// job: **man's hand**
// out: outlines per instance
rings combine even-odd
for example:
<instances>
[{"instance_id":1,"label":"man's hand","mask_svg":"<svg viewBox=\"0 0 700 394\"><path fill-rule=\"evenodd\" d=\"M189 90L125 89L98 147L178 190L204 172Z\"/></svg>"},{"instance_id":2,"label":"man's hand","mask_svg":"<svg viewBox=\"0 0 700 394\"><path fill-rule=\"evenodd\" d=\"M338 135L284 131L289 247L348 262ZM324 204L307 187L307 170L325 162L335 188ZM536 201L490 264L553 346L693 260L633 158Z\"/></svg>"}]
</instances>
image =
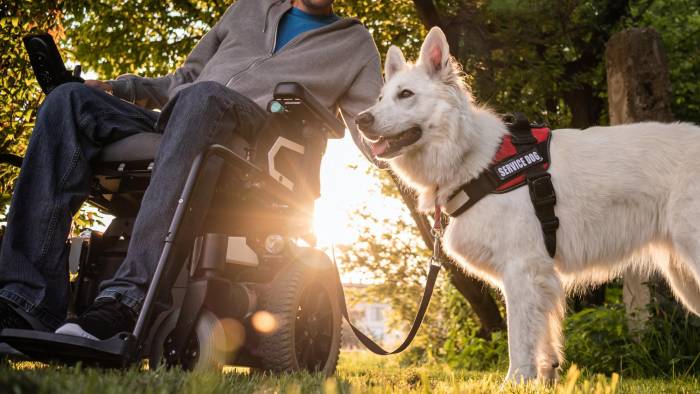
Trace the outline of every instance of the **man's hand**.
<instances>
[{"instance_id":1,"label":"man's hand","mask_svg":"<svg viewBox=\"0 0 700 394\"><path fill-rule=\"evenodd\" d=\"M113 94L113 90L111 85L108 83L103 81L97 80L87 80L83 83L88 86L101 90L102 90L109 94Z\"/></svg>"}]
</instances>

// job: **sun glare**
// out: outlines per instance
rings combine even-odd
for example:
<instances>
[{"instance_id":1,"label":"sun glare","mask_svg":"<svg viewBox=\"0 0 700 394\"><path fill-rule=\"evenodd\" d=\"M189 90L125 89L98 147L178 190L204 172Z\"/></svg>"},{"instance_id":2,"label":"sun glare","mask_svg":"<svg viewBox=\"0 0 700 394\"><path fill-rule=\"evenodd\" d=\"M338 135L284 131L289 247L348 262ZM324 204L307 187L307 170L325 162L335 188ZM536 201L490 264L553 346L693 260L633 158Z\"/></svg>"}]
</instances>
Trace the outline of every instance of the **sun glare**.
<instances>
[{"instance_id":1,"label":"sun glare","mask_svg":"<svg viewBox=\"0 0 700 394\"><path fill-rule=\"evenodd\" d=\"M329 140L328 147L323 159L321 171L321 196L315 203L313 230L317 238L317 247L332 257L334 253L333 247L339 245L350 245L357 241L365 223L354 213L362 209L371 214L380 224L383 219L390 219L402 215L408 215L400 202L382 195L380 191L380 183L378 179L367 172L371 165L355 145L349 133L340 140ZM350 282L364 281L362 277L349 273L342 274L343 281ZM393 230L377 224L372 226L372 232L379 234ZM113 217L107 215L102 225L94 226L99 231L103 231Z\"/></svg>"},{"instance_id":2,"label":"sun glare","mask_svg":"<svg viewBox=\"0 0 700 394\"><path fill-rule=\"evenodd\" d=\"M332 245L349 244L356 240L360 231L353 219L353 212L364 206L380 204L382 197L379 191L379 181L366 173L370 165L355 146L350 136L347 132L345 138L341 140L329 140L328 147L323 159L321 170L321 197L316 201L314 216L314 231L317 237L319 247L326 248Z\"/></svg>"}]
</instances>

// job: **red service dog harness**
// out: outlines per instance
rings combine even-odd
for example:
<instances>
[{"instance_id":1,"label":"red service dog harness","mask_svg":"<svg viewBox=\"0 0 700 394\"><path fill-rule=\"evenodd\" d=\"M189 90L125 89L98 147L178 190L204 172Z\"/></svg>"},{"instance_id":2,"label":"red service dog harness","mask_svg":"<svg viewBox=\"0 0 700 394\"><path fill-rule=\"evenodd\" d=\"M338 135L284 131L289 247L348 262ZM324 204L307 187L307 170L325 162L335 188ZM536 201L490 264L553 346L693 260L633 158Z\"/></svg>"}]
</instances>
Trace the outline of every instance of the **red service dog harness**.
<instances>
[{"instance_id":1,"label":"red service dog harness","mask_svg":"<svg viewBox=\"0 0 700 394\"><path fill-rule=\"evenodd\" d=\"M554 212L556 198L550 175L547 171L550 165L549 148L551 137L550 129L545 127L532 126L523 114L515 113L513 122L508 125L509 135L505 135L491 165L476 178L460 187L452 193L444 207L445 212L452 217L458 217L481 199L492 193L505 193L527 184L536 215L541 224L546 248L550 257L554 257L556 250L556 231L559 226L559 221Z\"/></svg>"}]
</instances>

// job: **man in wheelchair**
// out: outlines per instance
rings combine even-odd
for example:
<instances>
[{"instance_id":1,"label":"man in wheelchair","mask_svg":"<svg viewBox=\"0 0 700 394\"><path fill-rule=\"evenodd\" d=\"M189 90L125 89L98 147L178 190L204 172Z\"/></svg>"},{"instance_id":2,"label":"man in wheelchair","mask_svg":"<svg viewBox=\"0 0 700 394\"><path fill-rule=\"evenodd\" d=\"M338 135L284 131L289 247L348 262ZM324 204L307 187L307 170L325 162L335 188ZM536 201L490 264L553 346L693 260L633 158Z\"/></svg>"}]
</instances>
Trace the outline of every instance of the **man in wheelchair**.
<instances>
[{"instance_id":1,"label":"man in wheelchair","mask_svg":"<svg viewBox=\"0 0 700 394\"><path fill-rule=\"evenodd\" d=\"M10 328L49 331L91 339L102 340L133 329L157 264L193 160L211 144L233 147L241 138L252 147L269 116L262 108L271 100L274 88L279 82L294 81L302 85L326 108L340 108L356 143L362 146L352 121L355 115L373 103L381 86L379 55L368 31L356 20L337 17L332 11L332 0L238 0L200 41L181 66L172 74L157 78L123 75L112 81L61 84L47 96L39 112L14 193L0 255L0 330ZM119 145L118 159L125 162L147 160L157 149L150 179L133 226L125 258L112 278L102 283L95 303L75 319L65 321L70 292L68 280L66 240L73 216L94 187L94 163L104 159L106 147Z\"/></svg>"}]
</instances>

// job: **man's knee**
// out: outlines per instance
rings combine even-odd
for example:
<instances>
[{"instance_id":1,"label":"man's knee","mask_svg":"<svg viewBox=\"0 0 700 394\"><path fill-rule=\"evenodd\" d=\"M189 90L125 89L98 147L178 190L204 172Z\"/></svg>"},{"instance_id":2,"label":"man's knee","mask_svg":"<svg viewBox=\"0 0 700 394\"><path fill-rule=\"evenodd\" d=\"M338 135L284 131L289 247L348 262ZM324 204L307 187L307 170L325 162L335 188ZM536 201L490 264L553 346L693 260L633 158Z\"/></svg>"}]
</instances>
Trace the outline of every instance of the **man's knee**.
<instances>
[{"instance_id":1,"label":"man's knee","mask_svg":"<svg viewBox=\"0 0 700 394\"><path fill-rule=\"evenodd\" d=\"M89 87L83 83L75 82L68 82L60 85L53 89L47 96L43 105L67 104L71 102L71 99L78 97L85 97L94 94L94 88Z\"/></svg>"}]
</instances>

